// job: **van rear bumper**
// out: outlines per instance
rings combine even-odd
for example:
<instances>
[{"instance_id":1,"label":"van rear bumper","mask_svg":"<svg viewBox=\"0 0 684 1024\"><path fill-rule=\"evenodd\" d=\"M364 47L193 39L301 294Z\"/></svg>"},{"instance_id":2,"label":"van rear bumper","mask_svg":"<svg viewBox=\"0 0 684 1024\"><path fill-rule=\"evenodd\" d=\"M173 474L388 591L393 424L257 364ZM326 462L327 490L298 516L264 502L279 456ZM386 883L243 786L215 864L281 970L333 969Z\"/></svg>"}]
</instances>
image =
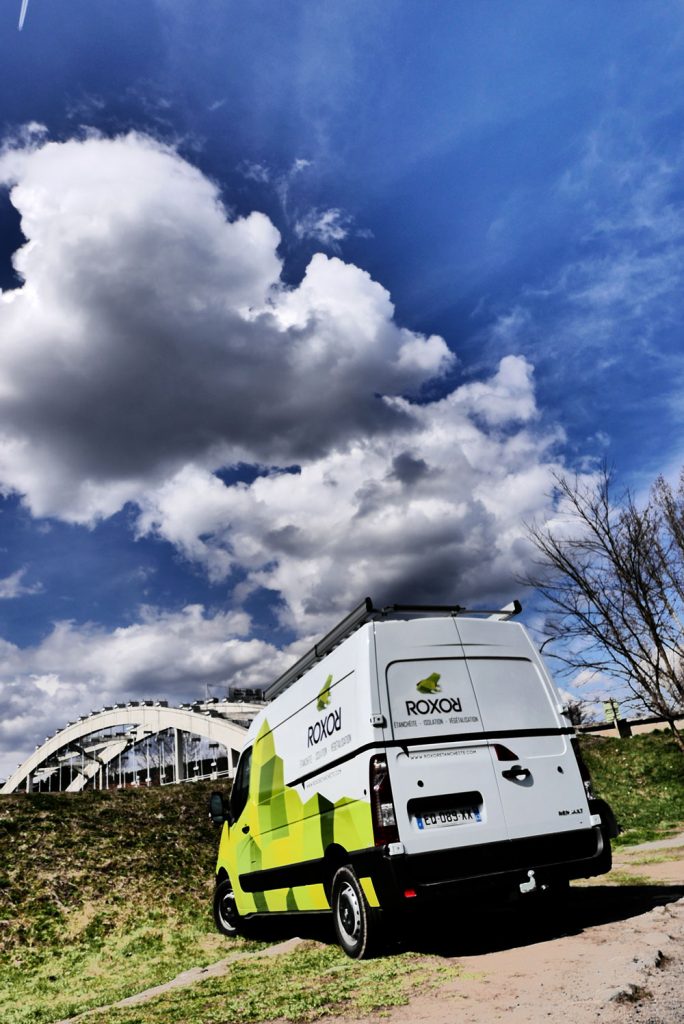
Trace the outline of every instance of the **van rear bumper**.
<instances>
[{"instance_id":1,"label":"van rear bumper","mask_svg":"<svg viewBox=\"0 0 684 1024\"><path fill-rule=\"evenodd\" d=\"M534 870L537 881L542 884L605 873L611 868L611 850L607 833L600 826L586 829L423 854L389 856L383 851L382 860L371 873L381 906L407 905L403 894L411 889L420 902L466 893L508 889L528 880L528 870Z\"/></svg>"}]
</instances>

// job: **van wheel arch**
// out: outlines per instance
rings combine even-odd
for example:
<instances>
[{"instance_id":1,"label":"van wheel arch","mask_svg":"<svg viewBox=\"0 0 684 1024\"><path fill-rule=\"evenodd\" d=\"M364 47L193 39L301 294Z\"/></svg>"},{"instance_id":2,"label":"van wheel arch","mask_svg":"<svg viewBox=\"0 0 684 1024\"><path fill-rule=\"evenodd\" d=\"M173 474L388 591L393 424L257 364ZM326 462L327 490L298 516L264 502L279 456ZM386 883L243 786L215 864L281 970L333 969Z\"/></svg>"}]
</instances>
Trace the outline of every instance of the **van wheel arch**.
<instances>
[{"instance_id":1,"label":"van wheel arch","mask_svg":"<svg viewBox=\"0 0 684 1024\"><path fill-rule=\"evenodd\" d=\"M331 904L333 878L339 868L349 863L349 855L345 848L338 844L332 843L326 849L324 855L324 875L323 884L326 897Z\"/></svg>"}]
</instances>

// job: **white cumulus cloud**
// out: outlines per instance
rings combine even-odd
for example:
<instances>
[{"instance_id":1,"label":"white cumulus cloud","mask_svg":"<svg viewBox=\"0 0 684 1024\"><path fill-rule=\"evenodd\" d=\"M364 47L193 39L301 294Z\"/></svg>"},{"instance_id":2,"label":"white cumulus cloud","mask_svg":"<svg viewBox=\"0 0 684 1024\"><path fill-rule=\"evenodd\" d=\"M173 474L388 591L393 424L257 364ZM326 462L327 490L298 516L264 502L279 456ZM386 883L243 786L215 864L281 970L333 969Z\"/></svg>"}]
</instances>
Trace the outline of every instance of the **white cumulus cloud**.
<instances>
[{"instance_id":1,"label":"white cumulus cloud","mask_svg":"<svg viewBox=\"0 0 684 1024\"><path fill-rule=\"evenodd\" d=\"M42 592L43 587L41 583L27 584L23 582L28 568L23 567L6 577L0 579L0 600L9 600Z\"/></svg>"},{"instance_id":2,"label":"white cumulus cloud","mask_svg":"<svg viewBox=\"0 0 684 1024\"><path fill-rule=\"evenodd\" d=\"M214 184L172 150L135 134L115 139L90 138L7 149L0 159L0 180L9 185L27 242L14 258L24 286L0 295L0 481L22 495L33 512L85 523L110 514L190 461L214 468L237 461L293 462L316 456L355 437L384 433L402 424L402 412L379 396L402 394L448 367L452 358L443 339L427 338L397 327L387 292L360 269L316 254L300 286L291 290L280 283L279 232L263 213L231 221Z\"/></svg>"},{"instance_id":3,"label":"white cumulus cloud","mask_svg":"<svg viewBox=\"0 0 684 1024\"><path fill-rule=\"evenodd\" d=\"M270 473L248 484L227 486L202 467L188 465L146 495L138 522L139 530L165 538L216 578L237 564L248 573L243 592L259 585L277 591L285 598L285 618L298 632L318 632L368 593L378 601L489 601L510 593L516 573L524 571L531 553L524 536L523 522L545 512L558 465L552 454L559 435L538 429L530 367L521 359L508 357L491 380L480 384L476 402L472 385L456 390L440 401L424 404L395 400L406 415L407 427L368 442L362 440L309 461L295 472ZM495 431L488 426L493 422L508 429Z\"/></svg>"},{"instance_id":4,"label":"white cumulus cloud","mask_svg":"<svg viewBox=\"0 0 684 1024\"><path fill-rule=\"evenodd\" d=\"M351 222L351 217L338 208L329 208L324 210L313 208L295 222L294 231L298 238L310 238L324 245L335 246L347 237Z\"/></svg>"},{"instance_id":5,"label":"white cumulus cloud","mask_svg":"<svg viewBox=\"0 0 684 1024\"><path fill-rule=\"evenodd\" d=\"M204 696L206 683L215 695L225 695L227 683L242 687L259 686L275 678L288 656L262 640L251 638L249 617L237 611L210 615L200 606L193 605L174 613L152 608L143 609L138 623L111 631L96 625L79 625L66 621L58 622L41 644L23 649L0 640L3 682L0 686L0 777L6 777L47 735L79 716L104 705L130 699L163 698L176 703Z\"/></svg>"}]
</instances>

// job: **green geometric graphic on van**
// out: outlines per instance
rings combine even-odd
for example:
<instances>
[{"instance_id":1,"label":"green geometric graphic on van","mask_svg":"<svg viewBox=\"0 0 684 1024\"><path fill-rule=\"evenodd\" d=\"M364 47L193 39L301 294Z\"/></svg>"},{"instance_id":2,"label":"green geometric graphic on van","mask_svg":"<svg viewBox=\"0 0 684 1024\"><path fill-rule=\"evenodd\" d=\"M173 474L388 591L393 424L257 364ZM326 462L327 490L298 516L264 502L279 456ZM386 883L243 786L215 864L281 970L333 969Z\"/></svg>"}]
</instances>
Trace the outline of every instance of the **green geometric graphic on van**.
<instances>
[{"instance_id":1,"label":"green geometric graphic on van","mask_svg":"<svg viewBox=\"0 0 684 1024\"><path fill-rule=\"evenodd\" d=\"M233 883L238 910L242 915L258 911L329 910L329 903L322 884L308 884L259 892L245 892L238 883L241 875L323 857L327 848L333 843L349 851L371 848L374 842L370 802L344 796L334 802L315 791L306 801L295 788L285 785L283 759L276 752L273 732L265 719L254 742L247 803L237 822L224 828L217 867L224 866ZM371 907L380 905L369 879L361 880ZM319 695L329 702L331 675Z\"/></svg>"},{"instance_id":2,"label":"green geometric graphic on van","mask_svg":"<svg viewBox=\"0 0 684 1024\"><path fill-rule=\"evenodd\" d=\"M418 682L416 688L421 694L430 694L442 691L439 685L441 674L437 672L433 672L430 676Z\"/></svg>"},{"instance_id":3,"label":"green geometric graphic on van","mask_svg":"<svg viewBox=\"0 0 684 1024\"><path fill-rule=\"evenodd\" d=\"M334 676L331 673L327 678L321 690L318 695L316 707L318 711L323 711L327 707L331 700L330 688Z\"/></svg>"}]
</instances>

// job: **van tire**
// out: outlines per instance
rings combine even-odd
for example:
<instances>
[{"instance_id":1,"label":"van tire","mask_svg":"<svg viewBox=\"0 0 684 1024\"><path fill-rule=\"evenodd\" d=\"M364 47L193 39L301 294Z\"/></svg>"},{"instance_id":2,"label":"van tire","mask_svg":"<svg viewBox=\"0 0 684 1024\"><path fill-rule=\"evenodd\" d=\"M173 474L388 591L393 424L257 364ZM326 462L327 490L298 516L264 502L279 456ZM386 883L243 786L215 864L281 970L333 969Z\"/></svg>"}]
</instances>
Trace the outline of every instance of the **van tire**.
<instances>
[{"instance_id":1,"label":"van tire","mask_svg":"<svg viewBox=\"0 0 684 1024\"><path fill-rule=\"evenodd\" d=\"M231 937L235 937L242 934L242 920L236 906L232 883L230 879L226 877L216 885L213 900L213 914L216 927L221 934Z\"/></svg>"},{"instance_id":2,"label":"van tire","mask_svg":"<svg viewBox=\"0 0 684 1024\"><path fill-rule=\"evenodd\" d=\"M331 901L334 928L339 944L345 953L352 959L364 959L373 955L381 946L382 932L381 912L369 906L363 890L353 869L349 866L342 866L335 873L332 883L332 897Z\"/></svg>"}]
</instances>

